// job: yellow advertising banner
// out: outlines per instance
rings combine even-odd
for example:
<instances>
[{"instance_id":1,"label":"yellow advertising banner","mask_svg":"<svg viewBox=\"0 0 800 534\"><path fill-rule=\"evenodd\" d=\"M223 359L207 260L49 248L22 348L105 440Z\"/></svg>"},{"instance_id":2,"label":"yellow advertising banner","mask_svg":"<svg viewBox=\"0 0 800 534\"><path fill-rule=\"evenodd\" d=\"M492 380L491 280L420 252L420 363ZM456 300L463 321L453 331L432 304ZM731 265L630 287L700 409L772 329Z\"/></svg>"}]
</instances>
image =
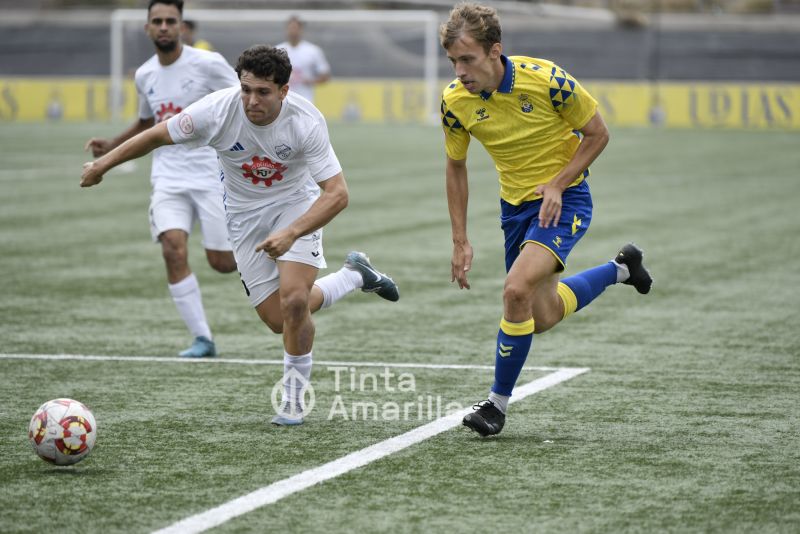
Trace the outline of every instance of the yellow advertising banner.
<instances>
[{"instance_id":1,"label":"yellow advertising banner","mask_svg":"<svg viewBox=\"0 0 800 534\"><path fill-rule=\"evenodd\" d=\"M641 126L651 124L682 128L781 129L800 129L800 84L760 83L665 82L657 84L638 82L586 82L585 86L599 101L601 112L609 124L624 126Z\"/></svg>"},{"instance_id":2,"label":"yellow advertising banner","mask_svg":"<svg viewBox=\"0 0 800 534\"><path fill-rule=\"evenodd\" d=\"M0 78L0 122L18 121L23 122L50 121L81 121L106 120L110 118L109 93L110 84L107 77L97 78ZM124 101L123 116L131 118L135 117L136 103L136 91L132 82L127 82L124 87Z\"/></svg>"},{"instance_id":3,"label":"yellow advertising banner","mask_svg":"<svg viewBox=\"0 0 800 534\"><path fill-rule=\"evenodd\" d=\"M598 100L601 112L610 126L641 126L654 125L681 128L775 129L800 130L800 84L764 83L666 82L656 84L646 82L587 81L583 84ZM0 78L0 122L26 121L89 121L110 119L109 98L109 82L107 78ZM428 122L438 111L425 109L425 84L416 80L389 80L341 79L323 85L317 90L316 104L329 120L373 122ZM122 116L129 121L136 117L136 93L132 81L125 81Z\"/></svg>"}]
</instances>

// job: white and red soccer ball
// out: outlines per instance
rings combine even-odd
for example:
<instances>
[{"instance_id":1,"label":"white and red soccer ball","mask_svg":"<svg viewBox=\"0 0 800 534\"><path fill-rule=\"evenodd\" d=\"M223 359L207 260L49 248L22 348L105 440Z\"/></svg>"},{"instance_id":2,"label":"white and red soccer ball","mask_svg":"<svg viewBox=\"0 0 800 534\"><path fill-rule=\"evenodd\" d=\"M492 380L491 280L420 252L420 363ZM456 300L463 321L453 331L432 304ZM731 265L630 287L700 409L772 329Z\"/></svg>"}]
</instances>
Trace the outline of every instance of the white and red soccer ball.
<instances>
[{"instance_id":1,"label":"white and red soccer ball","mask_svg":"<svg viewBox=\"0 0 800 534\"><path fill-rule=\"evenodd\" d=\"M75 464L85 458L91 451L96 441L97 429L95 418L89 409L81 403L71 399L61 398L49 401L40 406L31 419L29 426L29 439L37 455L44 460L59 466Z\"/></svg>"}]
</instances>

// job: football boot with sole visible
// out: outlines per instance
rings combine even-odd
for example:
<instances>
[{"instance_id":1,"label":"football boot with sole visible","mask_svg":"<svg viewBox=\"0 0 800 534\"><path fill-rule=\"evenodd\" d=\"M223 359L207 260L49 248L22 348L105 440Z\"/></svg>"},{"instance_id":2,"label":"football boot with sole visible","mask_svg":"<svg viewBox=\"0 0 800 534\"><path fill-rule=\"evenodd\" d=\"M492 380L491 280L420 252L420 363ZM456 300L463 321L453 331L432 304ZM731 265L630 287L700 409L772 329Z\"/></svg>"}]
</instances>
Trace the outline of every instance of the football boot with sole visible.
<instances>
[{"instance_id":1,"label":"football boot with sole visible","mask_svg":"<svg viewBox=\"0 0 800 534\"><path fill-rule=\"evenodd\" d=\"M345 262L345 267L357 272L361 275L363 282L362 291L366 292L375 293L382 298L394 302L399 300L399 291L397 285L391 278L384 274L375 270L371 264L367 255L361 252L351 251L347 256Z\"/></svg>"}]
</instances>

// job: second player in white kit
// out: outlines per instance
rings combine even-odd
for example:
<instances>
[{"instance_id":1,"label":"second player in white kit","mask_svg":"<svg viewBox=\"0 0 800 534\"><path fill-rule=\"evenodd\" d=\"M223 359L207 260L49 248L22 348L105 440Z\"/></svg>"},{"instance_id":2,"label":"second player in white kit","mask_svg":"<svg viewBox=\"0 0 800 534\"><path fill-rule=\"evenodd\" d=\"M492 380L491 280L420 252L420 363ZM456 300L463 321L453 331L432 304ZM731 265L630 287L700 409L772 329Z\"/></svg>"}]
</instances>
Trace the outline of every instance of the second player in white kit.
<instances>
[{"instance_id":1,"label":"second player in white kit","mask_svg":"<svg viewBox=\"0 0 800 534\"><path fill-rule=\"evenodd\" d=\"M153 192L150 209L151 228L154 240L158 241L160 235L171 229L180 229L190 234L194 220L199 220L203 236L203 246L209 250L231 250L224 224L224 210L222 204L223 187L219 179L219 168L216 152L208 147L191 148L179 145L160 147L153 152L151 178ZM219 54L196 49L183 45L181 54L173 64L161 65L158 56L154 56L136 71L135 82L139 99L139 120L153 119L155 123L163 122L176 115L191 104L214 91L238 85L238 80L233 70Z\"/></svg>"},{"instance_id":2,"label":"second player in white kit","mask_svg":"<svg viewBox=\"0 0 800 534\"><path fill-rule=\"evenodd\" d=\"M322 49L315 44L303 39L304 22L298 16L293 16L286 23L286 34L287 40L277 45L277 48L281 48L286 50L292 65L292 71L289 84L293 93L301 95L313 103L314 99L315 87L330 80L331 76L331 69Z\"/></svg>"},{"instance_id":3,"label":"second player in white kit","mask_svg":"<svg viewBox=\"0 0 800 534\"><path fill-rule=\"evenodd\" d=\"M394 302L400 297L396 285L388 276L375 270L364 253L350 252L340 270L317 280L318 269L325 266L322 245L322 228L347 206L348 192L340 164L329 142L326 123L320 112L307 99L291 93L288 83L292 67L284 50L258 45L246 50L239 59L236 69L241 87L219 91L200 100L166 122L136 136L99 160L85 164L81 184L84 188L99 183L106 171L123 162L143 155L160 146L176 143L191 147L210 146L216 149L222 168L228 227L245 290L260 317L274 332L284 334L284 395L273 424L296 425L303 422L302 393L310 378L315 328L310 313L329 306L358 287Z\"/></svg>"},{"instance_id":4,"label":"second player in white kit","mask_svg":"<svg viewBox=\"0 0 800 534\"><path fill-rule=\"evenodd\" d=\"M194 225L199 222L208 263L218 272L227 273L237 270L227 233L222 202L223 188L219 178L219 168L215 151L207 147L192 149L181 145L160 147L154 151L151 174L152 192L149 212L152 238L160 243L167 270L168 288L179 313L194 338L193 345L179 355L187 357L207 357L216 355L216 349L206 317L198 281L188 264L188 237ZM154 43L157 52L136 71L135 80L139 102L138 121L113 140L92 138L87 144L95 156L102 155L139 133L176 115L192 103L217 90L238 85L238 79L234 71L221 55L183 45L179 40L183 2L172 0L152 0L149 5L146 32Z\"/></svg>"}]
</instances>

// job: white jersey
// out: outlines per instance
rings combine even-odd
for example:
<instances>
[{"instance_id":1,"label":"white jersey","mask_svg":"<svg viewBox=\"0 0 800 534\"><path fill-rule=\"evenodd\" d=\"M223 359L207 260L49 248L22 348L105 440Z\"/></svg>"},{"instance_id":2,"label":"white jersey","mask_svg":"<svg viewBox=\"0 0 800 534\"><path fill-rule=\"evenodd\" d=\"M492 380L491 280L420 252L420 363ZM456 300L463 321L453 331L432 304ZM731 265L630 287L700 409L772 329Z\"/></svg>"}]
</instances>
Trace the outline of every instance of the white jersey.
<instances>
[{"instance_id":1,"label":"white jersey","mask_svg":"<svg viewBox=\"0 0 800 534\"><path fill-rule=\"evenodd\" d=\"M139 98L139 118L144 119L154 118L157 124L179 113L188 106L203 97L217 90L239 85L238 77L233 69L219 53L196 49L184 44L180 56L172 65L162 66L155 54L135 72L135 82ZM151 179L154 190L219 189L219 168L214 151L208 147L190 151L186 146L163 146L153 152Z\"/></svg>"},{"instance_id":2,"label":"white jersey","mask_svg":"<svg viewBox=\"0 0 800 534\"><path fill-rule=\"evenodd\" d=\"M292 65L292 70L289 82L290 91L294 91L312 102L314 95L314 82L319 76L330 73L330 67L321 48L307 41L300 41L296 47L287 42L283 42L275 47L285 49Z\"/></svg>"},{"instance_id":3,"label":"white jersey","mask_svg":"<svg viewBox=\"0 0 800 534\"><path fill-rule=\"evenodd\" d=\"M216 150L222 168L226 210L231 213L239 213L273 205L289 204L320 195L318 183L341 173L342 169L330 143L326 123L318 109L307 100L289 92L283 101L279 115L271 124L264 126L254 125L245 115L239 86L216 92L203 98L167 122L169 133L173 142L189 147L211 146Z\"/></svg>"}]
</instances>

